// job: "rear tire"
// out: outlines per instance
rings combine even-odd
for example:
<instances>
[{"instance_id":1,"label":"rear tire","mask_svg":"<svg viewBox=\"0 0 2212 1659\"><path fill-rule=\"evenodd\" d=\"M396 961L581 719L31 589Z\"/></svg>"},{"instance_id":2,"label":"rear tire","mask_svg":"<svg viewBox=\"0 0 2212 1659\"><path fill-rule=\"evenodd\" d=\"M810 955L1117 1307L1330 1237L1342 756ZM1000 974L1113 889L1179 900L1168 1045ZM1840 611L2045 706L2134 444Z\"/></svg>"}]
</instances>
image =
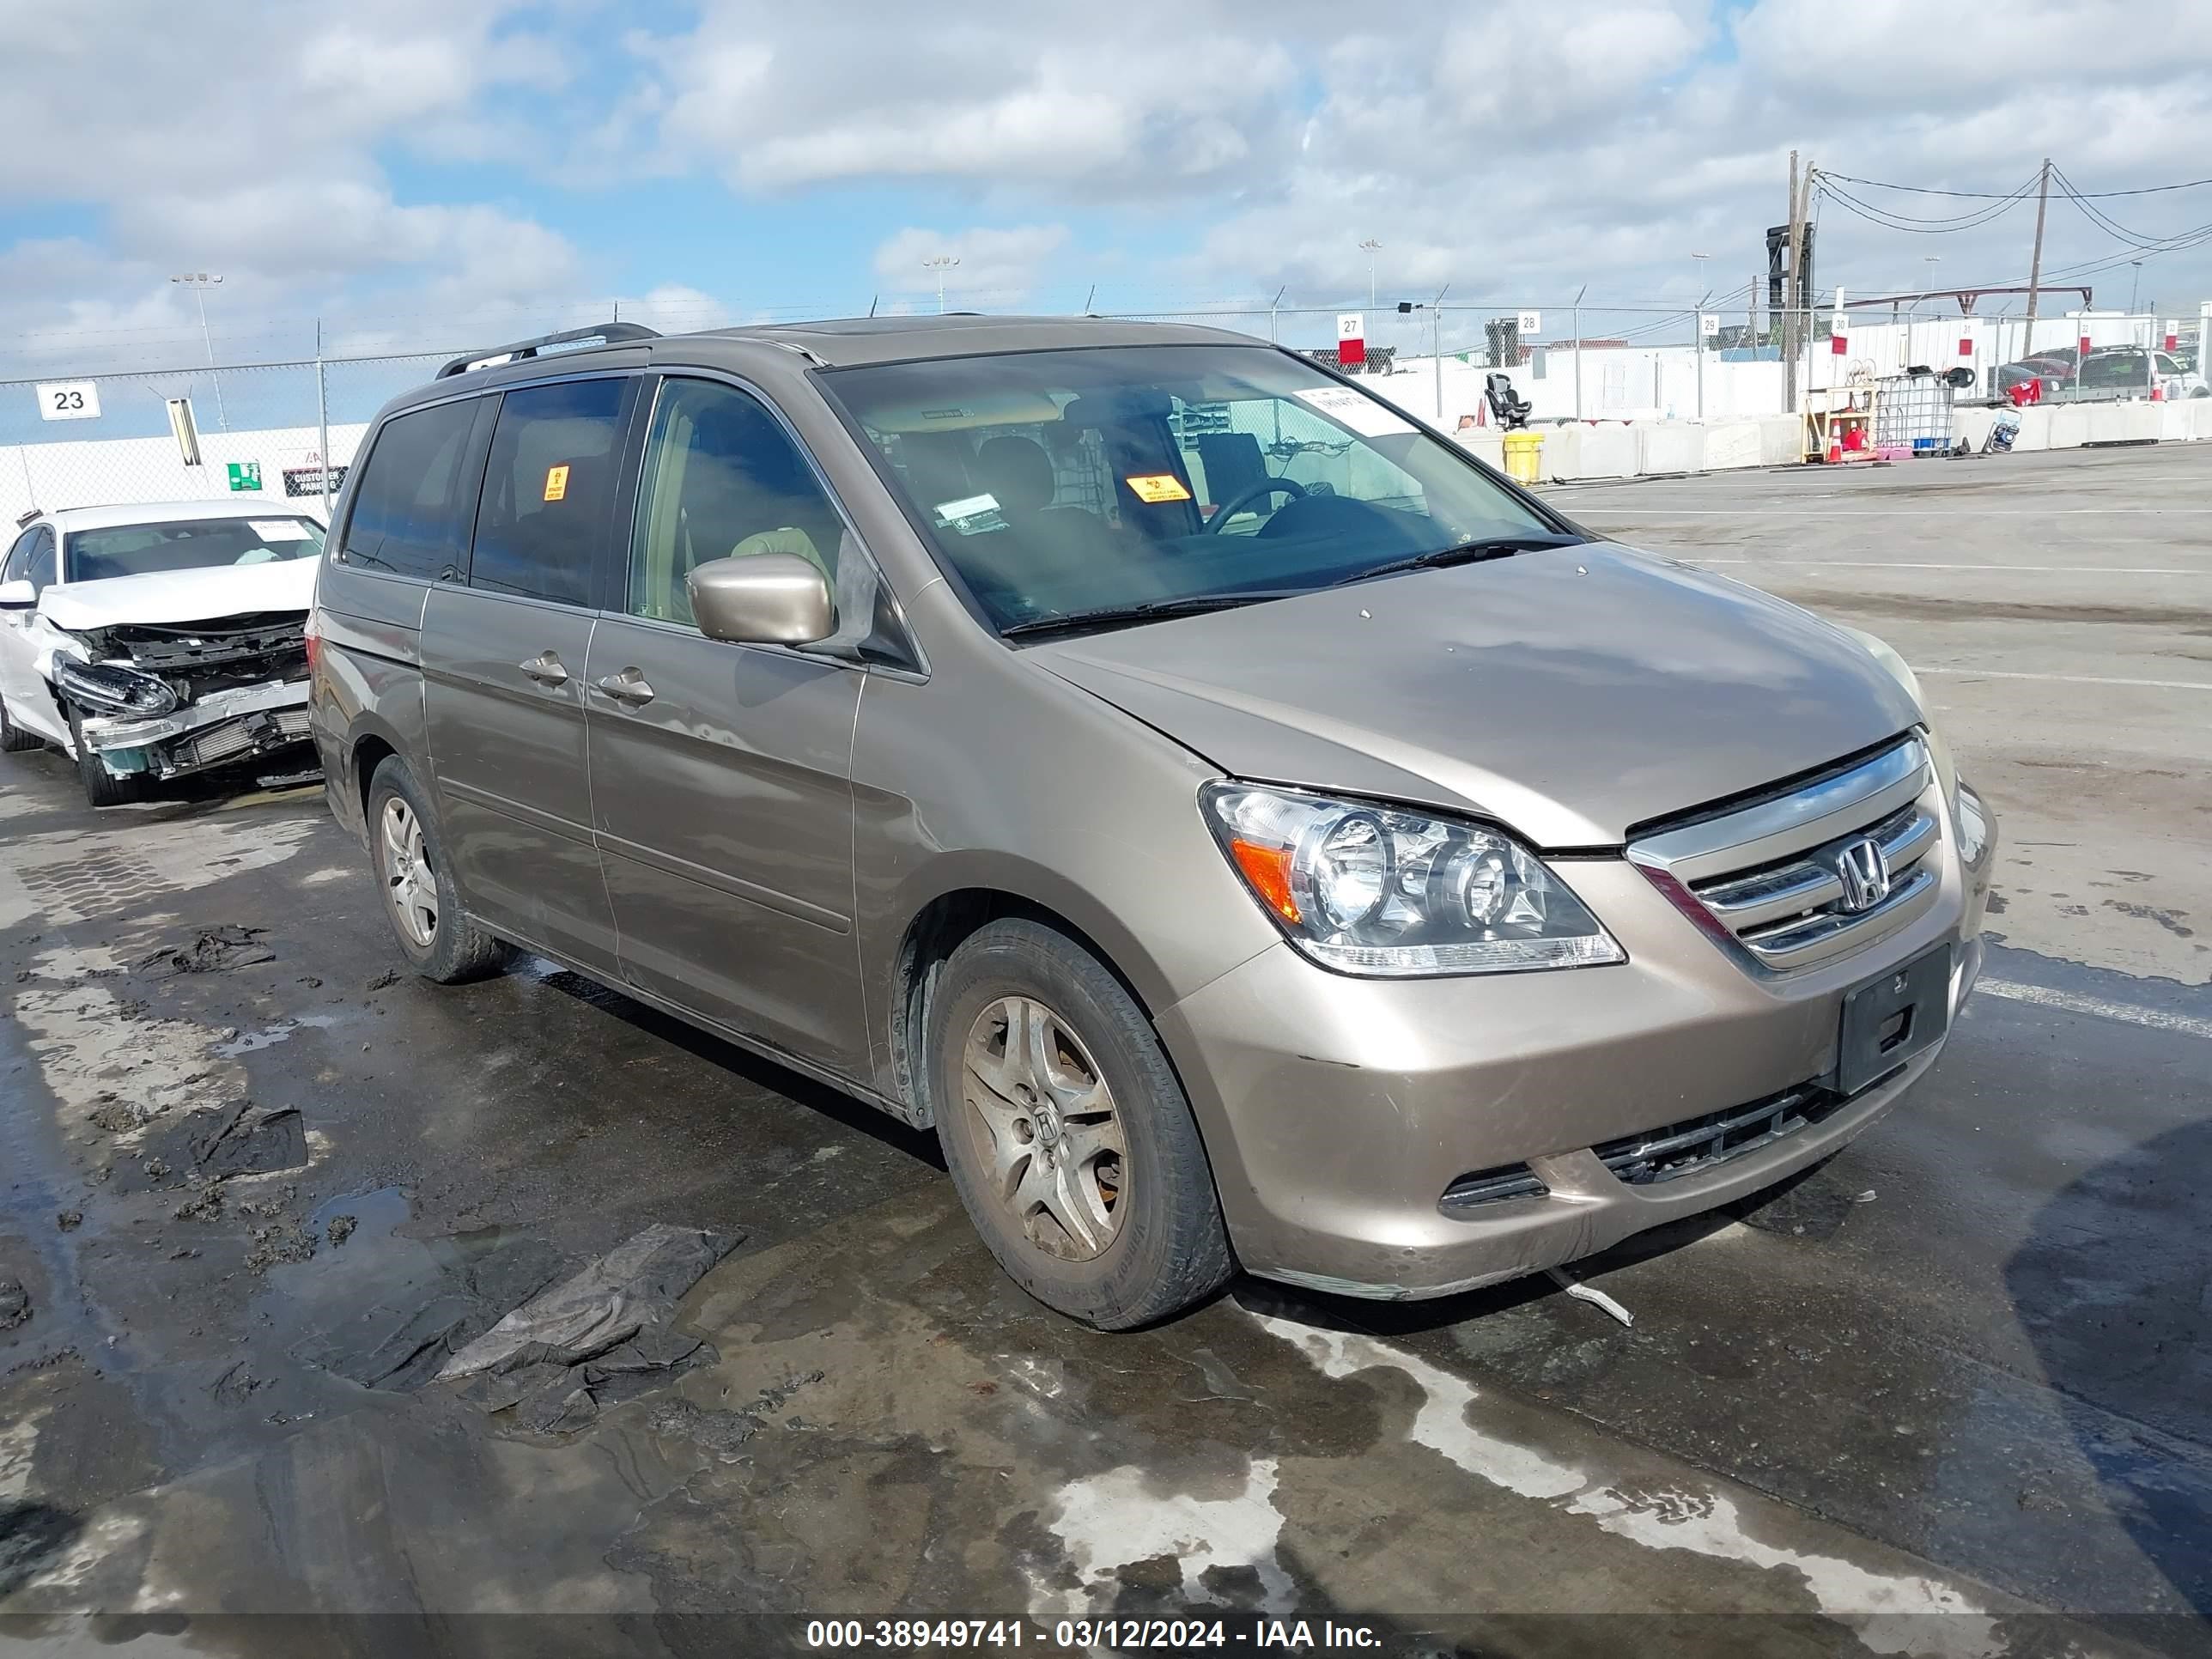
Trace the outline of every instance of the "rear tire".
<instances>
[{"instance_id":1,"label":"rear tire","mask_svg":"<svg viewBox=\"0 0 2212 1659\"><path fill-rule=\"evenodd\" d=\"M34 734L15 727L7 714L4 700L0 700L0 752L25 752L43 747L45 740Z\"/></svg>"},{"instance_id":2,"label":"rear tire","mask_svg":"<svg viewBox=\"0 0 2212 1659\"><path fill-rule=\"evenodd\" d=\"M143 776L118 777L110 774L97 756L89 749L82 735L81 717L72 709L68 717L78 774L89 805L96 809L135 803L149 799L152 793L150 781Z\"/></svg>"},{"instance_id":3,"label":"rear tire","mask_svg":"<svg viewBox=\"0 0 2212 1659\"><path fill-rule=\"evenodd\" d=\"M1236 1270L1206 1153L1186 1097L1146 1015L1111 972L1066 935L1033 921L1008 919L988 924L952 951L933 993L926 1042L940 1141L956 1187L986 1244L1007 1273L1037 1301L1102 1330L1127 1330L1159 1321L1211 1296Z\"/></svg>"},{"instance_id":4,"label":"rear tire","mask_svg":"<svg viewBox=\"0 0 2212 1659\"><path fill-rule=\"evenodd\" d=\"M412 970L435 983L453 984L483 978L501 971L512 956L512 947L474 923L465 914L456 883L421 791L404 762L394 755L383 760L371 781L368 819L371 857L396 940Z\"/></svg>"}]
</instances>

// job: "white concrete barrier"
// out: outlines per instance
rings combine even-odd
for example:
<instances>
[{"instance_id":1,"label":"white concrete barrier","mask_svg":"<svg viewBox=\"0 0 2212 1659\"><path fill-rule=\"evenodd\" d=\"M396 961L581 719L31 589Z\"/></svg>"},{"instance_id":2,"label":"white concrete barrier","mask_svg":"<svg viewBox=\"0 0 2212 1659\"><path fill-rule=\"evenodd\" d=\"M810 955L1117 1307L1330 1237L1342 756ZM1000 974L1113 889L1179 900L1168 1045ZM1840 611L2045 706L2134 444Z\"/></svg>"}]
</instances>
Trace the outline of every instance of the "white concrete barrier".
<instances>
[{"instance_id":1,"label":"white concrete barrier","mask_svg":"<svg viewBox=\"0 0 2212 1659\"><path fill-rule=\"evenodd\" d=\"M1458 441L1474 454L1493 467L1503 470L1504 461L1502 434L1498 428L1481 428L1457 434Z\"/></svg>"},{"instance_id":2,"label":"white concrete barrier","mask_svg":"<svg viewBox=\"0 0 2212 1659\"><path fill-rule=\"evenodd\" d=\"M2054 450L2077 447L2090 441L2092 405L2062 405L2049 408L2047 447Z\"/></svg>"},{"instance_id":3,"label":"white concrete barrier","mask_svg":"<svg viewBox=\"0 0 2212 1659\"><path fill-rule=\"evenodd\" d=\"M1704 428L1703 464L1705 470L1720 470L1757 466L1762 464L1762 435L1759 421L1744 420L1707 423Z\"/></svg>"},{"instance_id":4,"label":"white concrete barrier","mask_svg":"<svg viewBox=\"0 0 2212 1659\"><path fill-rule=\"evenodd\" d=\"M1786 414L1759 417L1761 464L1765 465L1796 465L1803 460L1804 426L1801 416Z\"/></svg>"},{"instance_id":5,"label":"white concrete barrier","mask_svg":"<svg viewBox=\"0 0 2212 1659\"><path fill-rule=\"evenodd\" d=\"M1540 477L1554 481L1576 479L1588 476L1583 467L1582 453L1587 427L1570 423L1540 427L1543 442L1539 459Z\"/></svg>"},{"instance_id":6,"label":"white concrete barrier","mask_svg":"<svg viewBox=\"0 0 2212 1659\"><path fill-rule=\"evenodd\" d=\"M1701 429L1692 422L1654 422L1632 428L1638 442L1637 471L1641 474L1689 473L1701 470L1704 449Z\"/></svg>"}]
</instances>

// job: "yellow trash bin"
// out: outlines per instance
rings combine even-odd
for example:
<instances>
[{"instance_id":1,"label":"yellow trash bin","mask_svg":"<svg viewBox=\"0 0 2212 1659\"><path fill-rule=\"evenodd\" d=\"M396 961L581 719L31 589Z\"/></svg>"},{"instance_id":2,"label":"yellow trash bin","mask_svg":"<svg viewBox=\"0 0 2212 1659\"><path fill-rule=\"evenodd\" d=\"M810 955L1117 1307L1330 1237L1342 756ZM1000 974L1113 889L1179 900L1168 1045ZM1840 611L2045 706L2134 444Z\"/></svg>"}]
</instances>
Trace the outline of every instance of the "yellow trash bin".
<instances>
[{"instance_id":1,"label":"yellow trash bin","mask_svg":"<svg viewBox=\"0 0 2212 1659\"><path fill-rule=\"evenodd\" d=\"M1502 434L1504 471L1510 478L1524 484L1533 484L1540 481L1542 435L1537 432L1522 429L1509 431Z\"/></svg>"}]
</instances>

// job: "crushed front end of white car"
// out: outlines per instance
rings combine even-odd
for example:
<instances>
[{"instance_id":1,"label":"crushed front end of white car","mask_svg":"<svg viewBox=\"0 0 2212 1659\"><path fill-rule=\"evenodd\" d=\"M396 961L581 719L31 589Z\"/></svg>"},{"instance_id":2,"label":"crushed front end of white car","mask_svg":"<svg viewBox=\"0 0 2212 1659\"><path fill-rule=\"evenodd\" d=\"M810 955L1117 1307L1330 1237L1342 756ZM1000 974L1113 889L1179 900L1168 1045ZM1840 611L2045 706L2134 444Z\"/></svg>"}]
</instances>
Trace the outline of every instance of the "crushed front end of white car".
<instances>
[{"instance_id":1,"label":"crushed front end of white car","mask_svg":"<svg viewBox=\"0 0 2212 1659\"><path fill-rule=\"evenodd\" d=\"M173 779L212 768L271 759L308 742L306 626L314 565L302 562L174 572L51 589L33 624L40 669L59 702L76 712L76 737L114 778ZM302 752L289 757L283 774L314 770ZM227 599L242 608L218 615Z\"/></svg>"},{"instance_id":2,"label":"crushed front end of white car","mask_svg":"<svg viewBox=\"0 0 2212 1659\"><path fill-rule=\"evenodd\" d=\"M305 743L308 738L307 665L303 614L223 620L182 626L118 626L73 636L86 653L82 659L57 653L52 672L57 690L83 714L76 730L112 775L168 778L257 758Z\"/></svg>"}]
</instances>

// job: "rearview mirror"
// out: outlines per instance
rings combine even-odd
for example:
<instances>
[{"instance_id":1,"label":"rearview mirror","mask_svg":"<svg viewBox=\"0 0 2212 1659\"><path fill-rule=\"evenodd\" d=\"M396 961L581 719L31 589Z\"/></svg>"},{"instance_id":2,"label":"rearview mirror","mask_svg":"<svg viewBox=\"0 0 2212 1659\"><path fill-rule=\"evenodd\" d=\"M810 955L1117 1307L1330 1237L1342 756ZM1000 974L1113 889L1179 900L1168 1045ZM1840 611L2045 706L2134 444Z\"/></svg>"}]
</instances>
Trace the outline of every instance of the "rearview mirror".
<instances>
[{"instance_id":1,"label":"rearview mirror","mask_svg":"<svg viewBox=\"0 0 2212 1659\"><path fill-rule=\"evenodd\" d=\"M0 610L24 610L34 607L38 601L38 594L29 580L19 579L0 584Z\"/></svg>"},{"instance_id":2,"label":"rearview mirror","mask_svg":"<svg viewBox=\"0 0 2212 1659\"><path fill-rule=\"evenodd\" d=\"M821 641L835 631L834 607L829 583L818 567L796 554L771 554L746 556L727 556L704 562L690 572L687 585L695 618L703 635L726 642L803 644Z\"/></svg>"}]
</instances>

